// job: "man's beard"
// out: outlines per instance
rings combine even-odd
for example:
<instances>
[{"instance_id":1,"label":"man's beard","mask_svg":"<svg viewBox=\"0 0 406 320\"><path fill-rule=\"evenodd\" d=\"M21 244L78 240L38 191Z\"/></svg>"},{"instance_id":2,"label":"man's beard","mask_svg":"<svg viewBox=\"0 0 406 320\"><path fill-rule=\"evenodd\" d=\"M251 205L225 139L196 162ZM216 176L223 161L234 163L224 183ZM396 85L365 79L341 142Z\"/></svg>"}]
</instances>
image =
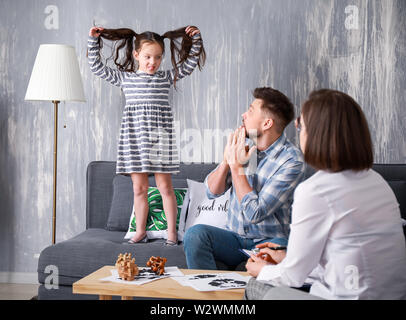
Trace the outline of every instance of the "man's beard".
<instances>
[{"instance_id":1,"label":"man's beard","mask_svg":"<svg viewBox=\"0 0 406 320\"><path fill-rule=\"evenodd\" d=\"M261 137L263 134L263 133L256 129L252 129L248 130L245 125L244 121L242 121L242 124L245 129L246 134L246 138L247 138L255 142L256 144L257 139Z\"/></svg>"},{"instance_id":2,"label":"man's beard","mask_svg":"<svg viewBox=\"0 0 406 320\"><path fill-rule=\"evenodd\" d=\"M247 138L254 142L255 145L257 145L258 138L260 138L263 134L263 133L255 129L248 131L246 129L246 138Z\"/></svg>"},{"instance_id":3,"label":"man's beard","mask_svg":"<svg viewBox=\"0 0 406 320\"><path fill-rule=\"evenodd\" d=\"M246 138L248 138L252 140L255 140L259 138L264 134L256 129L251 129L250 131L246 130Z\"/></svg>"}]
</instances>

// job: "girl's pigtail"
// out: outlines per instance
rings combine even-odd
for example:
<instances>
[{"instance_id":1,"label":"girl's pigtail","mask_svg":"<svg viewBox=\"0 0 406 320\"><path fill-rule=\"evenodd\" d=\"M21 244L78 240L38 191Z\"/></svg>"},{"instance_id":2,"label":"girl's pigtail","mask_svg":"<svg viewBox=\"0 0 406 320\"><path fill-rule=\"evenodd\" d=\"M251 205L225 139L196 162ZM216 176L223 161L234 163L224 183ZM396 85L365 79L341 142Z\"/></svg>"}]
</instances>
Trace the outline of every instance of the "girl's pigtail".
<instances>
[{"instance_id":1,"label":"girl's pigtail","mask_svg":"<svg viewBox=\"0 0 406 320\"><path fill-rule=\"evenodd\" d=\"M107 40L114 41L113 53L112 54L115 63L119 70L131 72L135 71L135 64L133 56L134 42L134 38L138 36L133 30L126 28L121 28L119 29L103 29L100 34L98 38L100 48L102 48L103 44L102 38ZM120 53L123 48L124 50L124 56L120 60Z\"/></svg>"},{"instance_id":2,"label":"girl's pigtail","mask_svg":"<svg viewBox=\"0 0 406 320\"><path fill-rule=\"evenodd\" d=\"M199 70L204 66L206 55L203 44L203 42L198 52L194 53L190 52L192 45L196 42L201 40L199 39L194 39L188 36L185 31L186 27L184 27L173 31L169 31L162 35L162 38L168 38L170 41L171 61L175 73L174 78L174 85L176 88L176 81L178 78L178 67L184 63L189 56L199 56L197 63Z\"/></svg>"}]
</instances>

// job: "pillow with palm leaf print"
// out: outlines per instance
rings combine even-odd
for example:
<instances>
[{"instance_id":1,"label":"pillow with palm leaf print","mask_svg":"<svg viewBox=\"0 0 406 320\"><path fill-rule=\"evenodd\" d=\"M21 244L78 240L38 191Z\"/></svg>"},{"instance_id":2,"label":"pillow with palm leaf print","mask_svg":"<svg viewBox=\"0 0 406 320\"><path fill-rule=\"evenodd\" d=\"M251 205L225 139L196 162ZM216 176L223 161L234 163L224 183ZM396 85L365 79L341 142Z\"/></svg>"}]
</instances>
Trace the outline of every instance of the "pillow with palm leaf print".
<instances>
[{"instance_id":1,"label":"pillow with palm leaf print","mask_svg":"<svg viewBox=\"0 0 406 320\"><path fill-rule=\"evenodd\" d=\"M146 227L147 235L149 239L167 239L167 222L165 214L163 208L163 204L162 197L157 187L148 187L148 199L149 211L147 219ZM187 192L187 188L175 188L174 191L177 203L177 211L178 209L176 226L178 231L179 220L181 215L182 206ZM137 225L136 224L136 219L133 206L128 229L125 239L132 238L135 234Z\"/></svg>"}]
</instances>

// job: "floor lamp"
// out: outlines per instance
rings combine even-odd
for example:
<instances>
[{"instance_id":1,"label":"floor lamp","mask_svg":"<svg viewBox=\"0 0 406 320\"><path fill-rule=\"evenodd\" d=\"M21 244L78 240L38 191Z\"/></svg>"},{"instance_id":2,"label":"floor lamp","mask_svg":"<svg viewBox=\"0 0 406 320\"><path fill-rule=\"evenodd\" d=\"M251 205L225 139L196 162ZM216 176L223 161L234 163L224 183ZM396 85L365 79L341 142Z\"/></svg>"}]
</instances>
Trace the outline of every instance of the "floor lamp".
<instances>
[{"instance_id":1,"label":"floor lamp","mask_svg":"<svg viewBox=\"0 0 406 320\"><path fill-rule=\"evenodd\" d=\"M58 115L58 105L60 101L75 101L86 102L77 58L74 47L66 45L56 44L42 44L39 48L31 75L26 94L25 100L44 101L52 101L54 108L54 137L53 172L53 206L52 229L52 244L56 243L56 207L57 173L57 145Z\"/></svg>"}]
</instances>

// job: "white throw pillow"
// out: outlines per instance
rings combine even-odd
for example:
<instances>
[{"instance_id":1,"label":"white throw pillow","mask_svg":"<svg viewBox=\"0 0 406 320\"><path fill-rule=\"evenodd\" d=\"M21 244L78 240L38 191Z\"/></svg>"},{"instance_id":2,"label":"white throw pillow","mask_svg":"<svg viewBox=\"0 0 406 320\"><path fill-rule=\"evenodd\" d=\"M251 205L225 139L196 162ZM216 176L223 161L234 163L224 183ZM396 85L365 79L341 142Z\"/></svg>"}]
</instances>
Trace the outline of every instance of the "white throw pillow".
<instances>
[{"instance_id":1,"label":"white throw pillow","mask_svg":"<svg viewBox=\"0 0 406 320\"><path fill-rule=\"evenodd\" d=\"M222 196L211 200L206 196L206 186L202 183L187 179L188 189L188 195L184 198L188 197L189 202L188 209L187 218L185 222L185 227L181 229L182 225L181 224L183 220L180 216L179 230L187 231L187 229L196 224L204 224L214 226L219 228L226 229L228 212L230 197L230 189L225 192Z\"/></svg>"}]
</instances>

